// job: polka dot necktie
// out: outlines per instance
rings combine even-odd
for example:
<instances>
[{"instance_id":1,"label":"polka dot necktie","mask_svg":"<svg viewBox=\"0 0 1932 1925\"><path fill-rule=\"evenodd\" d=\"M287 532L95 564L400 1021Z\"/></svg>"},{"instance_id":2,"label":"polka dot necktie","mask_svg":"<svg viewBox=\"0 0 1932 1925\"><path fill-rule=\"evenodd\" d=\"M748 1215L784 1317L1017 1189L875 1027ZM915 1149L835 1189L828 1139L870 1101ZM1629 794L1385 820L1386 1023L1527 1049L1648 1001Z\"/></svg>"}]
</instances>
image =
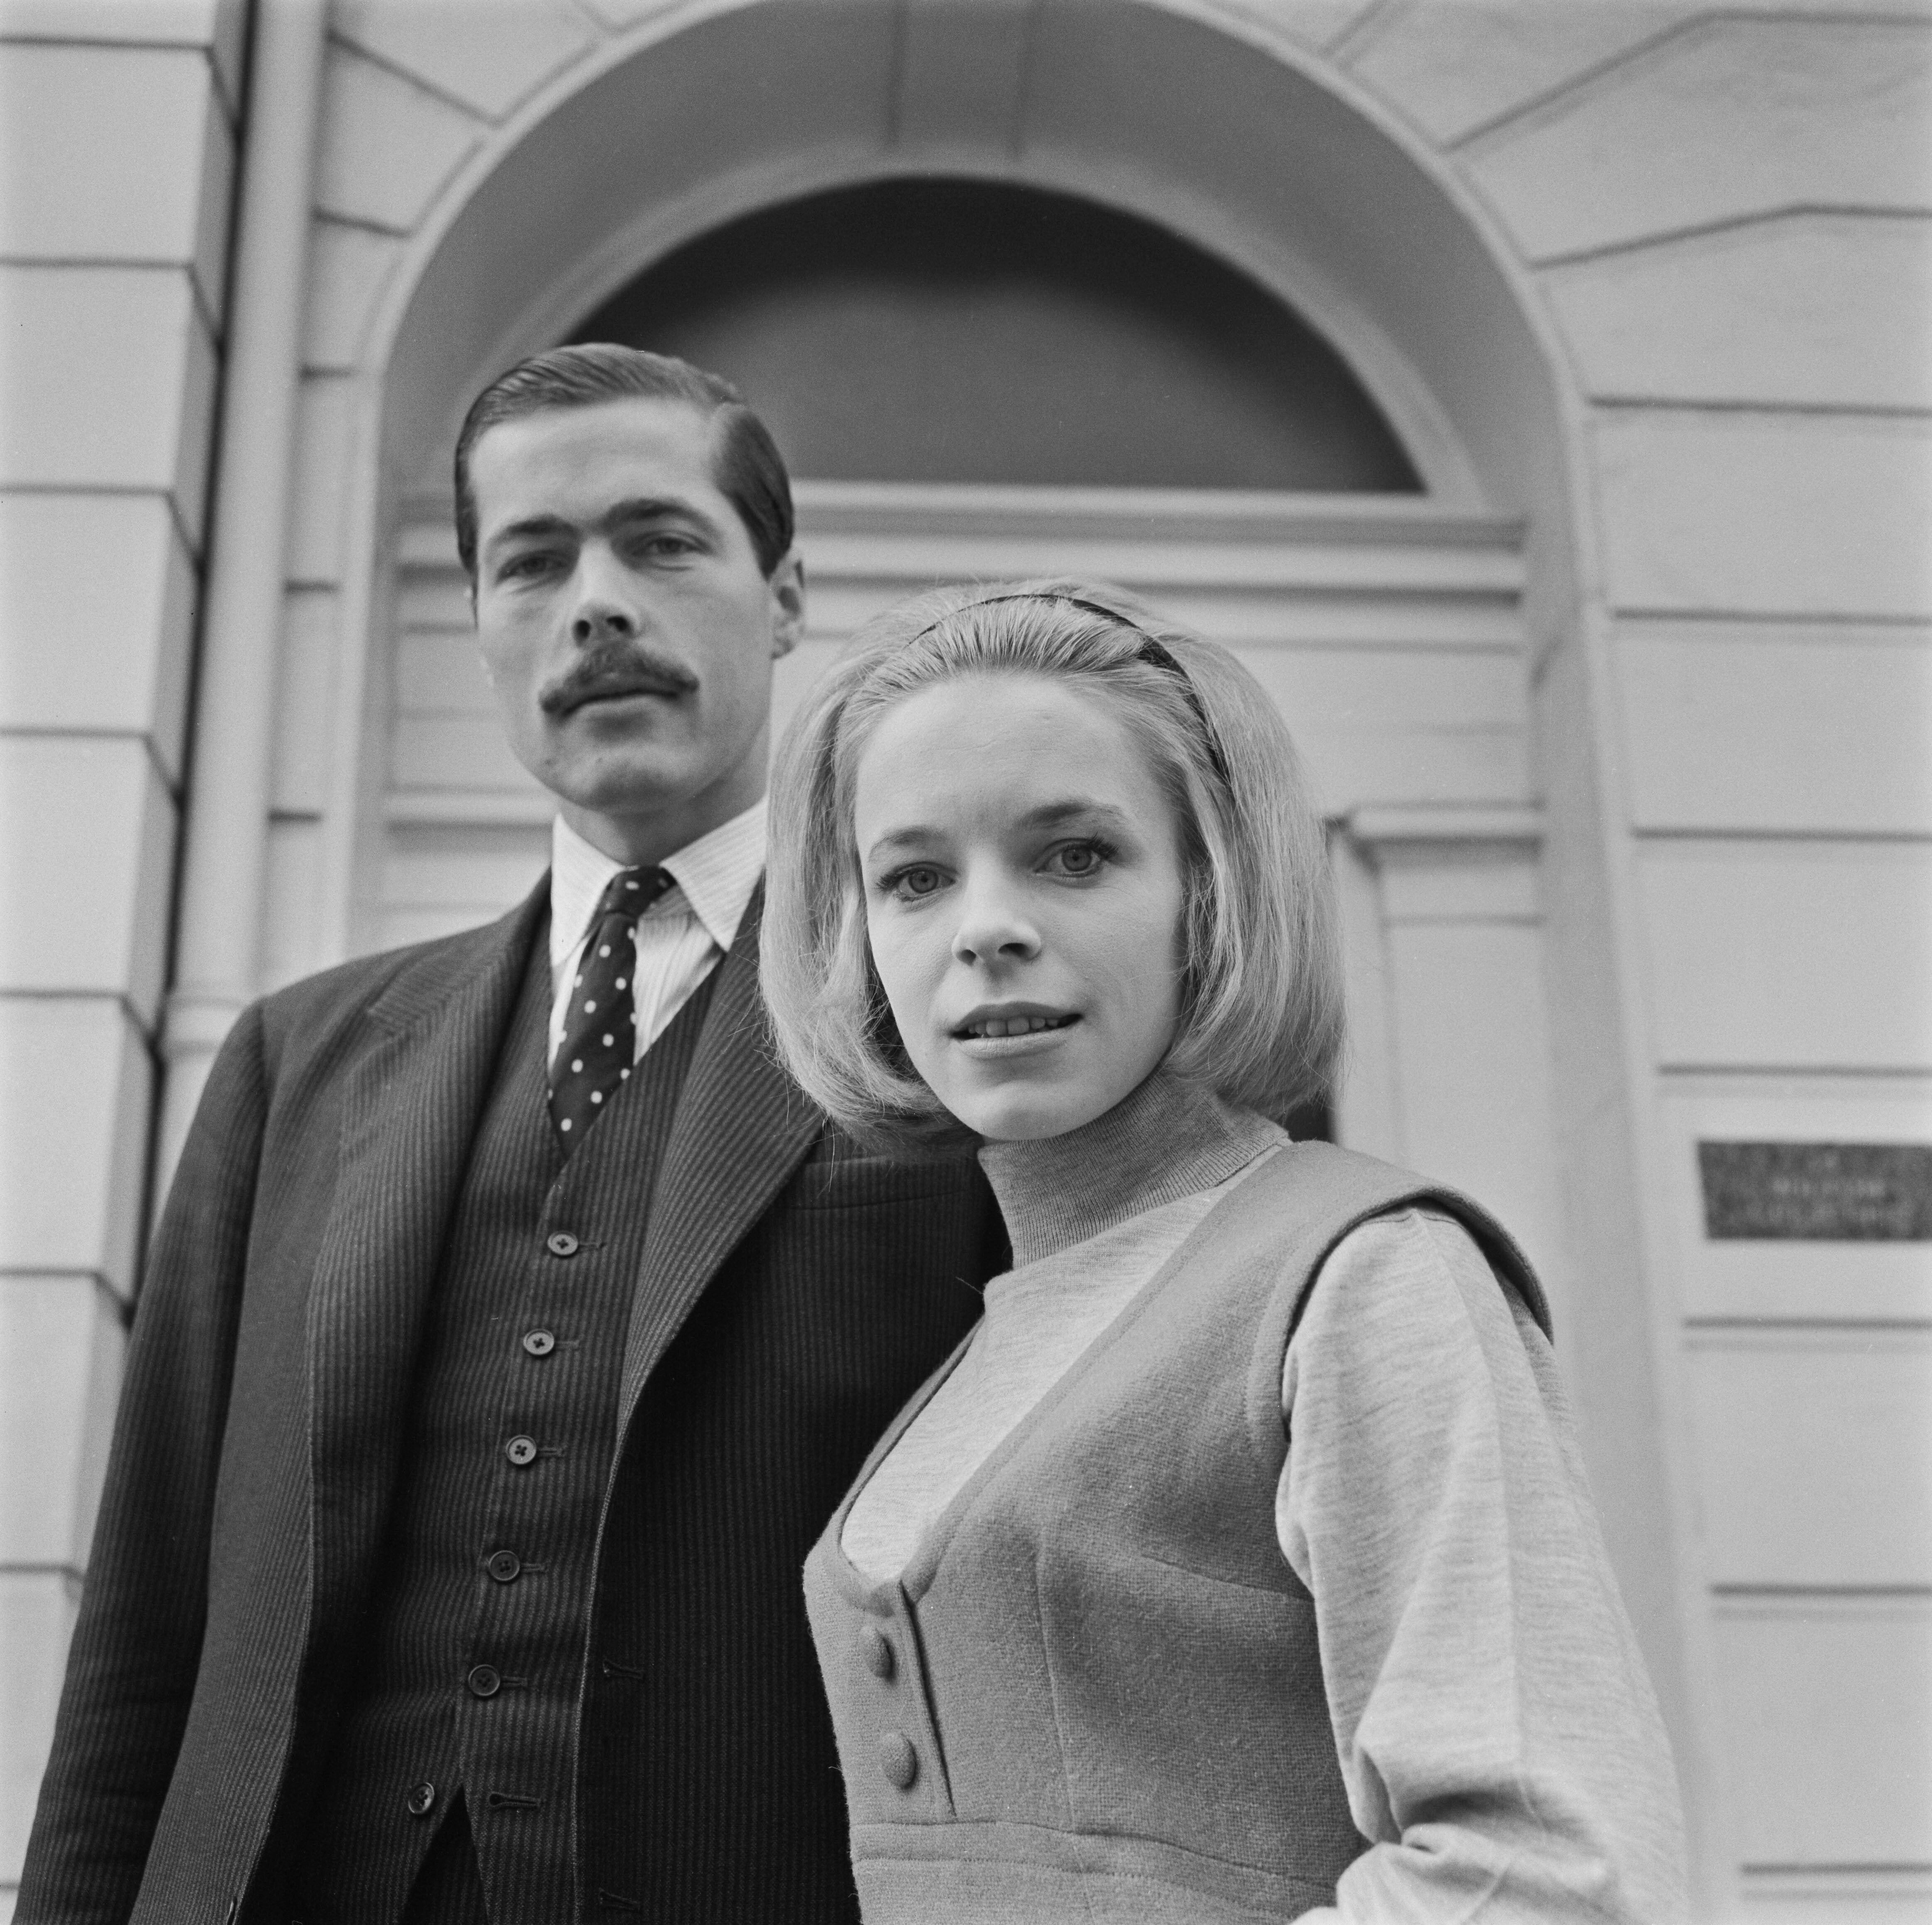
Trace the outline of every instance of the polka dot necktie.
<instances>
[{"instance_id":1,"label":"polka dot necktie","mask_svg":"<svg viewBox=\"0 0 1932 1925\"><path fill-rule=\"evenodd\" d=\"M568 1002L563 1038L550 1066L550 1110L562 1150L568 1155L622 1083L632 1076L636 1038L634 987L636 923L644 911L674 884L674 878L661 868L646 866L625 869L613 878L599 902Z\"/></svg>"}]
</instances>

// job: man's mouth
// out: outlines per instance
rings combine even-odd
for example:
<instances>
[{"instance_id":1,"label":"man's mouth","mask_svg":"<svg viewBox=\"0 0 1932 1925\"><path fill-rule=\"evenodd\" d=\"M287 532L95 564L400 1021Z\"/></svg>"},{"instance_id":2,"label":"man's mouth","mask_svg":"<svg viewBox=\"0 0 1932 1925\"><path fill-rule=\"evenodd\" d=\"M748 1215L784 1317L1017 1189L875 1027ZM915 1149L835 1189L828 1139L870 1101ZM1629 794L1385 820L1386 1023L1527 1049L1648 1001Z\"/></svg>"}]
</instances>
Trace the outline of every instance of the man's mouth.
<instances>
[{"instance_id":1,"label":"man's mouth","mask_svg":"<svg viewBox=\"0 0 1932 1925\"><path fill-rule=\"evenodd\" d=\"M545 692L540 701L545 713L560 719L592 703L649 696L671 700L696 689L697 680L686 671L651 670L628 668L578 674Z\"/></svg>"}]
</instances>

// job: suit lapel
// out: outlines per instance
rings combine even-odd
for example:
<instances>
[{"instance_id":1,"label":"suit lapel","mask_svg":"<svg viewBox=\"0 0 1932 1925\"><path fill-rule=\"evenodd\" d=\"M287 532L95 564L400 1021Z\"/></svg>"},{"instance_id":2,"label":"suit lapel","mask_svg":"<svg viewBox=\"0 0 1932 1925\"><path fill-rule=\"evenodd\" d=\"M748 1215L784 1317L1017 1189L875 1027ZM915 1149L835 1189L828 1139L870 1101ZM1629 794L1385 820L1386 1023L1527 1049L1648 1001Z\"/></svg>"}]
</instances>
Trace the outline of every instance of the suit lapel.
<instances>
[{"instance_id":1,"label":"suit lapel","mask_svg":"<svg viewBox=\"0 0 1932 1925\"><path fill-rule=\"evenodd\" d=\"M523 905L465 945L436 952L400 972L364 1018L382 1033L350 1073L342 1105L338 1183L313 1273L308 1326L317 1626L340 1621L335 1605L355 1595L364 1560L374 1554L407 1429L404 1419L422 1322L432 1293L445 1233L548 899L548 875Z\"/></svg>"},{"instance_id":2,"label":"suit lapel","mask_svg":"<svg viewBox=\"0 0 1932 1925\"><path fill-rule=\"evenodd\" d=\"M757 956L764 889L760 883L723 963L658 1174L627 1338L619 1409L620 1440L643 1387L711 1278L790 1179L817 1137L824 1118L776 1063L758 990Z\"/></svg>"}]
</instances>

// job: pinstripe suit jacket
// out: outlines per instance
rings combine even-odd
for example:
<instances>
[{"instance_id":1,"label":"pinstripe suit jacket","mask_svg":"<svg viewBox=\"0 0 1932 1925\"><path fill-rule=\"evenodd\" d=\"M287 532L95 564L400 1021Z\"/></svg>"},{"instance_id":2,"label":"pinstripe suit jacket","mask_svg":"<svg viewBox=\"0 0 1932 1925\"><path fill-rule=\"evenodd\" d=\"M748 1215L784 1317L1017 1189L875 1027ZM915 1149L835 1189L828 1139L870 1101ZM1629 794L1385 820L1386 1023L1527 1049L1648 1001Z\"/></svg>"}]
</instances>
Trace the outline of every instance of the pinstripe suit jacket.
<instances>
[{"instance_id":1,"label":"pinstripe suit jacket","mask_svg":"<svg viewBox=\"0 0 1932 1925\"><path fill-rule=\"evenodd\" d=\"M136 1317L106 1491L20 1896L19 1920L218 1925L262 1909L250 1890L280 1806L314 1781L328 1720L374 1583L386 1513L402 1453L412 1374L446 1225L548 899L548 878L518 909L486 929L341 966L263 1000L240 1019L218 1057L172 1186ZM757 896L721 973L656 1188L623 1357L614 1488L643 1392L706 1287L734 1260L796 1274L878 1272L915 1260L976 1283L997 1261L1001 1237L991 1199L970 1164L908 1170L856 1157L771 1059L756 997ZM860 1415L874 1433L977 1310L964 1289L955 1329L922 1334ZM614 1561L609 1497L595 1556L601 1578ZM830 1487L826 1514L871 1438ZM784 1608L797 1610L794 1563Z\"/></svg>"}]
</instances>

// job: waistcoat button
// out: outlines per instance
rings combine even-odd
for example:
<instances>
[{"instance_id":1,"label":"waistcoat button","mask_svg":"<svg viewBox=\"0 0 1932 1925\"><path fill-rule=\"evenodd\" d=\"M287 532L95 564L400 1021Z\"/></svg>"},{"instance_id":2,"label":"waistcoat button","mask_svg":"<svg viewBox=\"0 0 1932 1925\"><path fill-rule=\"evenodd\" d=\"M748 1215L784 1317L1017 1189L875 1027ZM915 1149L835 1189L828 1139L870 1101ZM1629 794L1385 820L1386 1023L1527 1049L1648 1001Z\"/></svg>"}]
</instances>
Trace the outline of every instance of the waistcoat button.
<instances>
[{"instance_id":1,"label":"waistcoat button","mask_svg":"<svg viewBox=\"0 0 1932 1925\"><path fill-rule=\"evenodd\" d=\"M579 1239L568 1232L558 1231L552 1233L546 1239L546 1247L552 1255L560 1258L568 1258L575 1254L580 1247Z\"/></svg>"},{"instance_id":2,"label":"waistcoat button","mask_svg":"<svg viewBox=\"0 0 1932 1925\"><path fill-rule=\"evenodd\" d=\"M483 1663L472 1668L465 1680L467 1689L478 1698L488 1698L496 1694L502 1685L501 1674L494 1666Z\"/></svg>"},{"instance_id":3,"label":"waistcoat button","mask_svg":"<svg viewBox=\"0 0 1932 1925\"><path fill-rule=\"evenodd\" d=\"M523 1569L518 1554L507 1549L501 1549L490 1554L485 1562L485 1567L489 1575L497 1581L506 1584L517 1579Z\"/></svg>"},{"instance_id":4,"label":"waistcoat button","mask_svg":"<svg viewBox=\"0 0 1932 1925\"><path fill-rule=\"evenodd\" d=\"M892 1731L881 1735L879 1748L881 1769L888 1782L902 1791L910 1790L917 1777L919 1766L918 1755L913 1743L902 1731Z\"/></svg>"},{"instance_id":5,"label":"waistcoat button","mask_svg":"<svg viewBox=\"0 0 1932 1925\"><path fill-rule=\"evenodd\" d=\"M520 1467L527 1466L534 1461L538 1455L538 1447L532 1439L526 1435L518 1435L508 1440L504 1446L505 1455L512 1464Z\"/></svg>"},{"instance_id":6,"label":"waistcoat button","mask_svg":"<svg viewBox=\"0 0 1932 1925\"><path fill-rule=\"evenodd\" d=\"M868 1623L861 1627L859 1635L861 1655L870 1671L881 1680L890 1680L896 1670L896 1653L892 1642L877 1626Z\"/></svg>"},{"instance_id":7,"label":"waistcoat button","mask_svg":"<svg viewBox=\"0 0 1932 1925\"><path fill-rule=\"evenodd\" d=\"M411 1815L419 1818L428 1815L434 1807L436 1799L436 1788L432 1782L423 1781L413 1786L407 1795L406 1808Z\"/></svg>"},{"instance_id":8,"label":"waistcoat button","mask_svg":"<svg viewBox=\"0 0 1932 1925\"><path fill-rule=\"evenodd\" d=\"M541 1358L550 1353L556 1347L556 1340L553 1332L544 1329L536 1329L527 1332L522 1339L523 1347L533 1357Z\"/></svg>"}]
</instances>

